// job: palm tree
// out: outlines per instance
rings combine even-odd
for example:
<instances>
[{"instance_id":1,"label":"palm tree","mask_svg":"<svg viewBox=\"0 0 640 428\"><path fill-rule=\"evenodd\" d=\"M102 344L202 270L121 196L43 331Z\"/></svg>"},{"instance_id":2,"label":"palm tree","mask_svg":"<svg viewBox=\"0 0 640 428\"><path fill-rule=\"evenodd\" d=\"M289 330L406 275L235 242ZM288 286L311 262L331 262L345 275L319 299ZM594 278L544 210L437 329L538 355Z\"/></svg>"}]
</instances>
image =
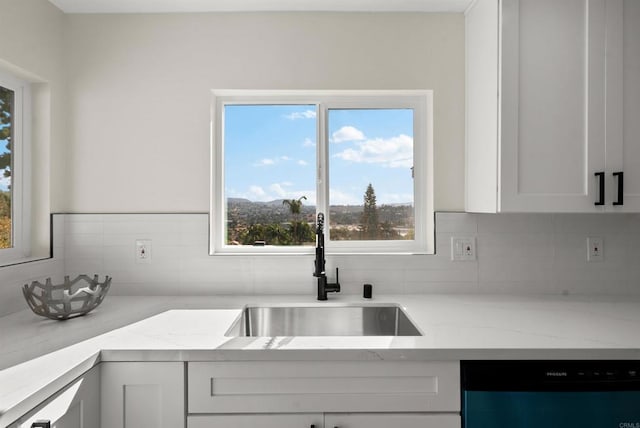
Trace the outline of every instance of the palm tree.
<instances>
[{"instance_id":1,"label":"palm tree","mask_svg":"<svg viewBox=\"0 0 640 428\"><path fill-rule=\"evenodd\" d=\"M265 239L269 245L289 245L290 241L290 235L287 230L278 224L271 224L266 227L265 234Z\"/></svg>"},{"instance_id":2,"label":"palm tree","mask_svg":"<svg viewBox=\"0 0 640 428\"><path fill-rule=\"evenodd\" d=\"M287 199L283 200L282 204L288 206L291 214L295 217L299 216L301 214L302 200L307 200L306 196L301 196L300 198L296 199Z\"/></svg>"},{"instance_id":3,"label":"palm tree","mask_svg":"<svg viewBox=\"0 0 640 428\"><path fill-rule=\"evenodd\" d=\"M300 220L302 205L302 200L307 200L306 196L302 196L297 199L287 199L283 200L283 205L287 205L293 217L293 219L290 225L290 230L293 240L296 244L301 245L305 242L311 240L313 237L313 232L309 224Z\"/></svg>"}]
</instances>

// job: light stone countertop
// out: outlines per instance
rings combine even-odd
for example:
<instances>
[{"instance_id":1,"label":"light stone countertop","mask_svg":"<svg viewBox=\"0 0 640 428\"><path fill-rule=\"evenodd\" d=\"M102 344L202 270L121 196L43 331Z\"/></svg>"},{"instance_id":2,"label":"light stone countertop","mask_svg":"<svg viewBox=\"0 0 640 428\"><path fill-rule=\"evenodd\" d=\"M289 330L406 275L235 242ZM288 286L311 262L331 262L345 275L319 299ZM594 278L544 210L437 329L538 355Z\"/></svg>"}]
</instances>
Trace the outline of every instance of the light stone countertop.
<instances>
[{"instance_id":1,"label":"light stone countertop","mask_svg":"<svg viewBox=\"0 0 640 428\"><path fill-rule=\"evenodd\" d=\"M0 318L0 427L5 426L101 361L205 361L228 360L381 360L548 359L640 359L640 297L488 295L451 295L396 295L376 296L371 300L349 295L330 295L328 302L317 302L314 296L169 296L141 297L109 296L101 306L87 316L62 322L43 319L26 310ZM225 333L240 313L240 308L246 304L283 304L324 305L359 302L367 304L392 303L400 304L424 335L420 337L224 337Z\"/></svg>"}]
</instances>

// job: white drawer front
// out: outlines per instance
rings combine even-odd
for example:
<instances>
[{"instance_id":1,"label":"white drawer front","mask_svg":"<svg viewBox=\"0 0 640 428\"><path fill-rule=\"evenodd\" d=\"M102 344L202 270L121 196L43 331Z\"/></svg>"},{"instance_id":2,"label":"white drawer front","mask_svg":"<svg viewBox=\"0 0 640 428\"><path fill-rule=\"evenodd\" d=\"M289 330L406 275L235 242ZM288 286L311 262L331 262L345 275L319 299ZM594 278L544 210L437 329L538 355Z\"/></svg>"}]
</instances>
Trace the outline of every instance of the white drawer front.
<instances>
[{"instance_id":1,"label":"white drawer front","mask_svg":"<svg viewBox=\"0 0 640 428\"><path fill-rule=\"evenodd\" d=\"M303 361L287 362L264 361L260 362L189 362L188 375L188 404L190 413L309 412L343 412L430 411L451 412L460 411L459 380L459 362L392 362L388 361L362 362L313 362Z\"/></svg>"},{"instance_id":2,"label":"white drawer front","mask_svg":"<svg viewBox=\"0 0 640 428\"><path fill-rule=\"evenodd\" d=\"M325 428L399 428L461 428L461 419L460 415L446 414L390 413L364 413L362 414L326 414L324 421Z\"/></svg>"},{"instance_id":3,"label":"white drawer front","mask_svg":"<svg viewBox=\"0 0 640 428\"><path fill-rule=\"evenodd\" d=\"M447 414L399 413L324 414L311 414L301 413L299 414L245 414L193 415L188 417L187 428L308 428L312 427L317 428L402 428L461 428L461 419L459 415Z\"/></svg>"},{"instance_id":4,"label":"white drawer front","mask_svg":"<svg viewBox=\"0 0 640 428\"><path fill-rule=\"evenodd\" d=\"M308 428L312 426L316 428L322 428L323 424L323 415L319 413L313 414L299 413L301 414L264 414L202 415L188 416L187 428Z\"/></svg>"}]
</instances>

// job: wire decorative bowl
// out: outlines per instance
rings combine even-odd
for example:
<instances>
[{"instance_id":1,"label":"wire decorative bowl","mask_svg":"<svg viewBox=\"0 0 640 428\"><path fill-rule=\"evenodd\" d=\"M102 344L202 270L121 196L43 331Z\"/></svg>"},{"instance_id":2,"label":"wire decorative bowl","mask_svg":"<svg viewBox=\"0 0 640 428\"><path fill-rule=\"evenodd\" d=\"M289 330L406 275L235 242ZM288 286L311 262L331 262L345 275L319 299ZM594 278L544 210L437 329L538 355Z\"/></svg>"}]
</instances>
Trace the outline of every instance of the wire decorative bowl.
<instances>
[{"instance_id":1,"label":"wire decorative bowl","mask_svg":"<svg viewBox=\"0 0 640 428\"><path fill-rule=\"evenodd\" d=\"M102 303L111 285L111 277L106 276L104 282L99 282L97 274L93 278L83 274L71 280L65 275L63 284L53 285L51 278L47 278L44 284L34 280L31 284L25 284L22 289L25 298L29 307L35 314L55 320L64 320L85 315Z\"/></svg>"}]
</instances>

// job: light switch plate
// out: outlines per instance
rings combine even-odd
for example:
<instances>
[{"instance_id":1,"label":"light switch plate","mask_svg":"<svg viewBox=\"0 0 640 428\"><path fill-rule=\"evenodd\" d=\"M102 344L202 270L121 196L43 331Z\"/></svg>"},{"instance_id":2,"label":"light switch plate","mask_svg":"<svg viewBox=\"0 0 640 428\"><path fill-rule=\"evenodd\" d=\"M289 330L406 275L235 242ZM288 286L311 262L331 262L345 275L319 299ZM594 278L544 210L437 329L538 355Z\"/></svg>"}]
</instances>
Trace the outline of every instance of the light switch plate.
<instances>
[{"instance_id":1,"label":"light switch plate","mask_svg":"<svg viewBox=\"0 0 640 428\"><path fill-rule=\"evenodd\" d=\"M451 261L472 261L476 260L476 244L475 237L451 237Z\"/></svg>"}]
</instances>

